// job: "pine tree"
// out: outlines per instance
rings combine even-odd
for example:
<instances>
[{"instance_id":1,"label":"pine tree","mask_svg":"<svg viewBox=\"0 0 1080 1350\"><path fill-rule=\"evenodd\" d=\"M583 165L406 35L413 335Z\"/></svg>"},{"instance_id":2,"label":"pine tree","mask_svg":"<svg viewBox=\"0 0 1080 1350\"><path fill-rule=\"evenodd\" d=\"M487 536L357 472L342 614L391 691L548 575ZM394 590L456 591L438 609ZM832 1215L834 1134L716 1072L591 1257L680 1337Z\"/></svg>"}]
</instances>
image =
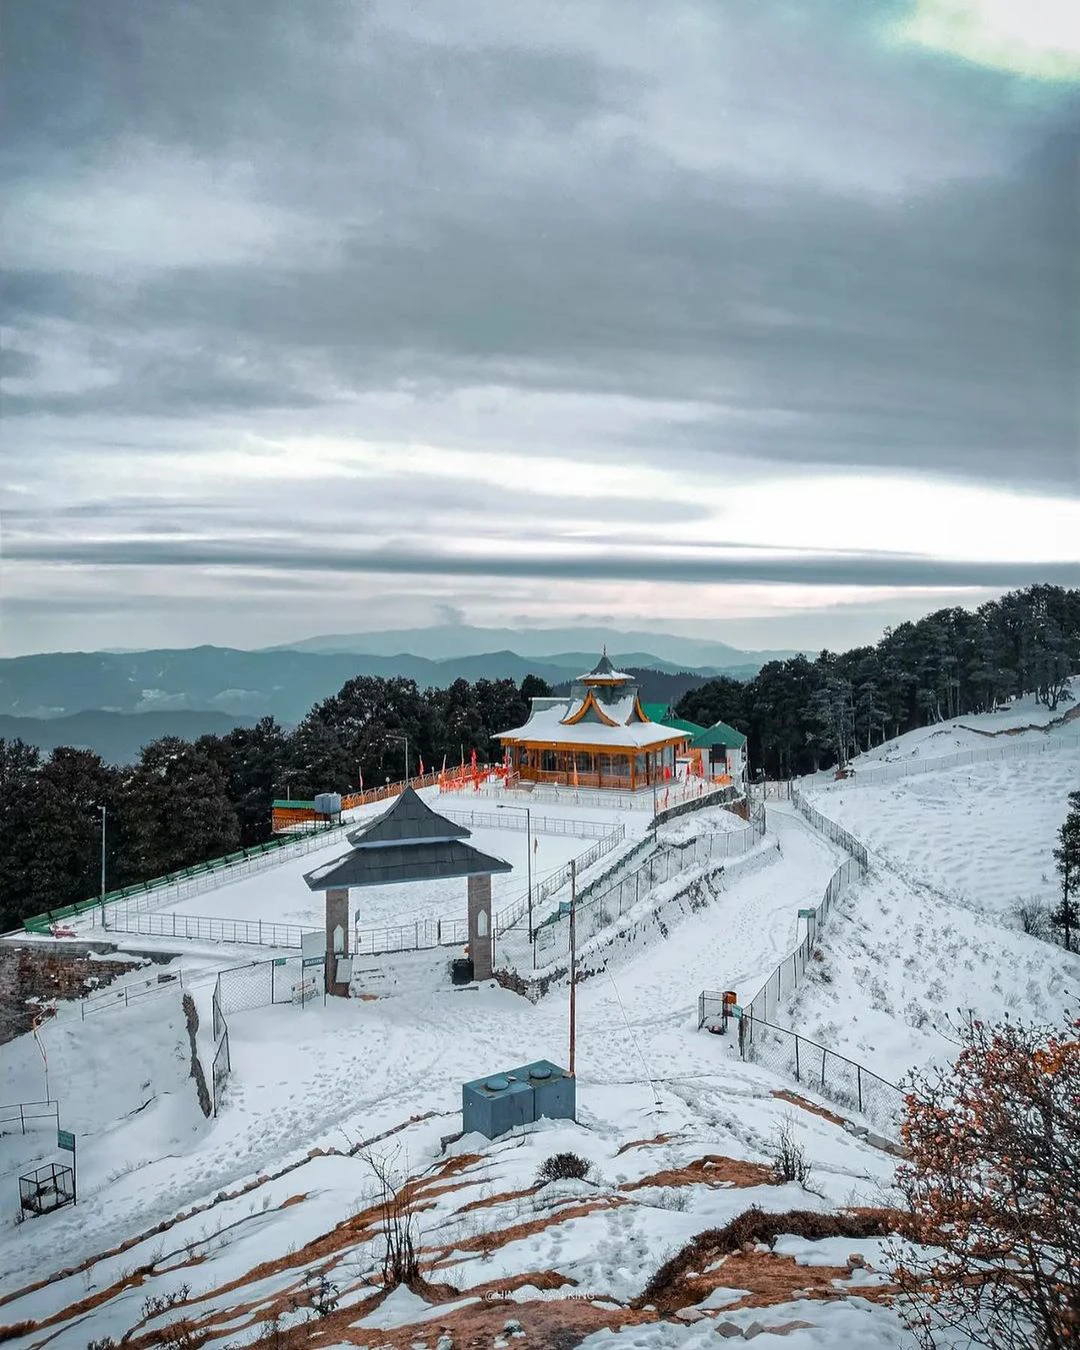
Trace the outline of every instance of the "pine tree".
<instances>
[{"instance_id":1,"label":"pine tree","mask_svg":"<svg viewBox=\"0 0 1080 1350\"><path fill-rule=\"evenodd\" d=\"M1080 790L1069 794L1070 809L1058 833L1059 847L1055 849L1053 854L1061 881L1061 902L1051 915L1051 922L1055 928L1061 931L1063 944L1067 950L1073 950L1073 940L1080 927L1077 898L1080 893Z\"/></svg>"}]
</instances>

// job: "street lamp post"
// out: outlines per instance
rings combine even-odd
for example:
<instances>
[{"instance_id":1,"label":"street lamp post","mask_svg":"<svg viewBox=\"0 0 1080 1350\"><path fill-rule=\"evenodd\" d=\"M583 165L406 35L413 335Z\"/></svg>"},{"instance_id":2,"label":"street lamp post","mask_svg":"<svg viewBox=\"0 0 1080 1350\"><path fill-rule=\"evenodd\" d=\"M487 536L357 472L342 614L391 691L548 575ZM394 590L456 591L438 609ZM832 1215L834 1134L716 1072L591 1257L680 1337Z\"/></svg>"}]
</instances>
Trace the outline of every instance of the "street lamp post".
<instances>
[{"instance_id":1,"label":"street lamp post","mask_svg":"<svg viewBox=\"0 0 1080 1350\"><path fill-rule=\"evenodd\" d=\"M391 733L389 739L404 743L404 782L407 784L409 780L409 750L408 752L409 741L408 736L404 734Z\"/></svg>"},{"instance_id":2,"label":"street lamp post","mask_svg":"<svg viewBox=\"0 0 1080 1350\"><path fill-rule=\"evenodd\" d=\"M106 805L100 804L95 808L100 812L101 818L100 878L100 902L101 924L103 929L107 927L105 909L106 879Z\"/></svg>"},{"instance_id":3,"label":"street lamp post","mask_svg":"<svg viewBox=\"0 0 1080 1350\"><path fill-rule=\"evenodd\" d=\"M526 816L527 836L527 906L529 939L532 952L532 959L534 970L536 967L536 952L533 928L532 850L531 811L529 807L499 803L497 809L510 809L524 812Z\"/></svg>"}]
</instances>

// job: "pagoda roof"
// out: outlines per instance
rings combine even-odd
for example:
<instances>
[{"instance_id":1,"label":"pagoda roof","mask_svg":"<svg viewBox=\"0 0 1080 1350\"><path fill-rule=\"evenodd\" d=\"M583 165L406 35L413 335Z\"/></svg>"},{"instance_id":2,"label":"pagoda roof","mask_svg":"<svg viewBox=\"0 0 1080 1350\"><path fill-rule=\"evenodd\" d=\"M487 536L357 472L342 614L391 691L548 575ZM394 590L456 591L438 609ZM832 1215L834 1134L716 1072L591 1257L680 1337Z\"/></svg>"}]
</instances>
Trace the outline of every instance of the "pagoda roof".
<instances>
[{"instance_id":1,"label":"pagoda roof","mask_svg":"<svg viewBox=\"0 0 1080 1350\"><path fill-rule=\"evenodd\" d=\"M434 811L411 786L406 786L388 809L347 835L348 842L356 849L367 849L385 846L414 846L422 842L469 838L471 833L467 828Z\"/></svg>"},{"instance_id":2,"label":"pagoda roof","mask_svg":"<svg viewBox=\"0 0 1080 1350\"><path fill-rule=\"evenodd\" d=\"M569 721L581 707L581 700L569 699L554 707L534 708L529 720L520 727L498 734L498 740L549 746L607 746L624 749L647 749L688 739L687 733L648 721L635 719L628 721L613 718L609 721L587 720ZM610 715L614 709L608 707L603 710Z\"/></svg>"},{"instance_id":3,"label":"pagoda roof","mask_svg":"<svg viewBox=\"0 0 1080 1350\"><path fill-rule=\"evenodd\" d=\"M630 674L616 670L607 654L605 649L593 670L579 676L579 680L584 683L628 683L633 682L634 677Z\"/></svg>"},{"instance_id":4,"label":"pagoda roof","mask_svg":"<svg viewBox=\"0 0 1080 1350\"><path fill-rule=\"evenodd\" d=\"M513 867L506 861L484 853L459 839L446 839L442 841L428 840L403 847L399 844L355 848L305 875L304 880L313 892L340 888L358 888L511 872Z\"/></svg>"}]
</instances>

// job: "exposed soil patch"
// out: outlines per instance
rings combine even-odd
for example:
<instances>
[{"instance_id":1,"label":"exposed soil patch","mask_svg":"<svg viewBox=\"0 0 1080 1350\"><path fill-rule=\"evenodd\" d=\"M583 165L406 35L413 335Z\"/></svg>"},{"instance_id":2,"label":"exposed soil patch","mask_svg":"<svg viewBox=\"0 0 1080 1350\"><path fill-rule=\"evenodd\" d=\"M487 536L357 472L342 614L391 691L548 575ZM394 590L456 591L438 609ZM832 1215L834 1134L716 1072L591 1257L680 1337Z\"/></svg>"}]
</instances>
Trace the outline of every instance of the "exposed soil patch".
<instances>
[{"instance_id":1,"label":"exposed soil patch","mask_svg":"<svg viewBox=\"0 0 1080 1350\"><path fill-rule=\"evenodd\" d=\"M629 1141L618 1149L615 1156L620 1156L624 1153L632 1149L668 1143L674 1137L666 1133L661 1133L650 1139L645 1139Z\"/></svg>"},{"instance_id":2,"label":"exposed soil patch","mask_svg":"<svg viewBox=\"0 0 1080 1350\"><path fill-rule=\"evenodd\" d=\"M783 1257L753 1252L757 1244L772 1245L780 1234L793 1234L812 1240L833 1237L866 1238L887 1236L896 1230L899 1216L888 1210L855 1210L831 1214L803 1211L767 1213L754 1205L722 1228L703 1231L667 1262L651 1278L636 1305L654 1304L659 1310L673 1310L701 1300L712 1288L721 1286L752 1289L757 1297L759 1286L766 1302L781 1301L771 1295L770 1280L787 1288L820 1287L815 1274L831 1268L798 1268L802 1282L792 1287L789 1275L782 1274ZM722 1278L709 1279L697 1274L722 1257L732 1257L739 1252L739 1259L724 1264L738 1267ZM753 1265L755 1255L768 1257L759 1270ZM751 1285L746 1278L756 1271L759 1285ZM823 1281L827 1289L829 1279L838 1277L835 1271ZM838 1292L830 1288L830 1296Z\"/></svg>"},{"instance_id":3,"label":"exposed soil patch","mask_svg":"<svg viewBox=\"0 0 1080 1350\"><path fill-rule=\"evenodd\" d=\"M778 1089L773 1091L772 1096L790 1103L811 1114L815 1115L843 1128L847 1122L844 1118L835 1112L823 1106L813 1102L788 1089Z\"/></svg>"}]
</instances>

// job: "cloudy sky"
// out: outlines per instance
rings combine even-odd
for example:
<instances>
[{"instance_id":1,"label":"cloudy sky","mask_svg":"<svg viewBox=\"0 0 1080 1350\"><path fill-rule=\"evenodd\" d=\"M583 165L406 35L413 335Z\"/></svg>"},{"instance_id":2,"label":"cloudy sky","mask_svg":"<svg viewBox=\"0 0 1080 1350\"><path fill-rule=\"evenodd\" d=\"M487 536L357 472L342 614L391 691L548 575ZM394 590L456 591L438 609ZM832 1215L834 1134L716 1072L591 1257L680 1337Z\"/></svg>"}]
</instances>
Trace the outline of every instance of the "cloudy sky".
<instances>
[{"instance_id":1,"label":"cloudy sky","mask_svg":"<svg viewBox=\"0 0 1080 1350\"><path fill-rule=\"evenodd\" d=\"M444 622L654 626L751 645L842 645L876 636L882 624L1040 579L1080 585L1080 176L1080 9L1061 0L569 0L565 2L372 0L6 0L4 37L2 453L0 541L2 652L209 642L255 647L321 633Z\"/></svg>"}]
</instances>

